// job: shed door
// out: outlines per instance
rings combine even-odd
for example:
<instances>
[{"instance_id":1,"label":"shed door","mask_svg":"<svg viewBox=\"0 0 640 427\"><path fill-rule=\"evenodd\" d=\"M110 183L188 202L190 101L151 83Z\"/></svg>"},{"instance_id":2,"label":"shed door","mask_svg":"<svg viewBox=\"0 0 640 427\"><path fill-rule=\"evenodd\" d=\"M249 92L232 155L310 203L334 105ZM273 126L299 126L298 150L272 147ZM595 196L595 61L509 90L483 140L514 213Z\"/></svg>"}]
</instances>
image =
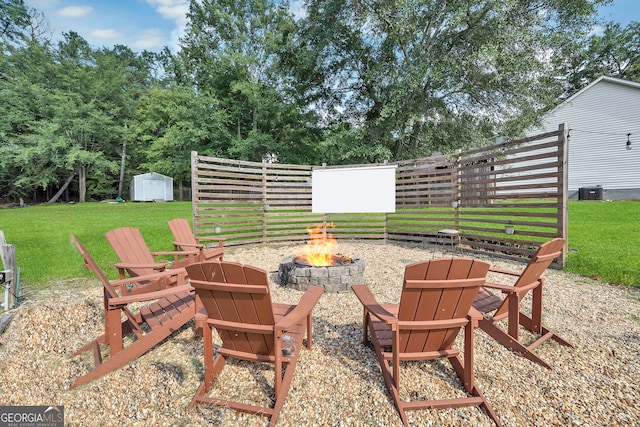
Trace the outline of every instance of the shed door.
<instances>
[{"instance_id":1,"label":"shed door","mask_svg":"<svg viewBox=\"0 0 640 427\"><path fill-rule=\"evenodd\" d=\"M144 197L142 198L146 201L151 201L155 199L165 200L164 180L143 180L143 191Z\"/></svg>"}]
</instances>

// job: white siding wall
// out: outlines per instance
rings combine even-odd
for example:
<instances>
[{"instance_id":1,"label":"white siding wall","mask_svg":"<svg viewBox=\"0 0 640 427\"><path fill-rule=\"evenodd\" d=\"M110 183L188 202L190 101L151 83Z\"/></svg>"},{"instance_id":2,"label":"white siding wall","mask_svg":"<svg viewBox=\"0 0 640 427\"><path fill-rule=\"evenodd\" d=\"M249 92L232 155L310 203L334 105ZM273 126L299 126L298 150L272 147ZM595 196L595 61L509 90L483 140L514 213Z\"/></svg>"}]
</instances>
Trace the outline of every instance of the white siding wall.
<instances>
[{"instance_id":1,"label":"white siding wall","mask_svg":"<svg viewBox=\"0 0 640 427\"><path fill-rule=\"evenodd\" d=\"M551 112L545 117L542 127L526 133L532 135L557 129L559 124L565 122L570 129L568 164L569 181L568 185L570 193L582 187L602 186L605 190L640 189L640 84L634 83L627 84L613 79L601 79L577 94ZM631 132L632 150L626 150L627 133Z\"/></svg>"}]
</instances>

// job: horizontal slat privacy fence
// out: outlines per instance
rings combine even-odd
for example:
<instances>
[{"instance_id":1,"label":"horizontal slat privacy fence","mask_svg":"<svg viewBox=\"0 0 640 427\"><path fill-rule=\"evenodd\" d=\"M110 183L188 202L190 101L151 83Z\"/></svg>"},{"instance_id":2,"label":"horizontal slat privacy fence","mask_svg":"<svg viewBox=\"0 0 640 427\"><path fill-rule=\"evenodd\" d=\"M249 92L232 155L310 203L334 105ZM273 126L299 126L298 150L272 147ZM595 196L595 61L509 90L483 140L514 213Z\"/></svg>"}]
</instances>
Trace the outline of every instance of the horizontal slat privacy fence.
<instances>
[{"instance_id":1,"label":"horizontal slat privacy fence","mask_svg":"<svg viewBox=\"0 0 640 427\"><path fill-rule=\"evenodd\" d=\"M557 131L476 149L449 156L438 156L396 163L396 212L385 214L312 214L312 170L326 166L313 166L250 162L202 156L192 152L192 172L194 231L197 236L218 236L226 238L225 245L278 242L304 242L309 238L307 227L333 223L335 227L329 230L336 239L362 239L401 244L434 244L438 239L438 229L454 229L459 231L462 246L470 250L490 250L514 257L529 258L540 243L555 237L567 238L567 150L566 125L560 125ZM350 191L347 183L337 191Z\"/></svg>"}]
</instances>

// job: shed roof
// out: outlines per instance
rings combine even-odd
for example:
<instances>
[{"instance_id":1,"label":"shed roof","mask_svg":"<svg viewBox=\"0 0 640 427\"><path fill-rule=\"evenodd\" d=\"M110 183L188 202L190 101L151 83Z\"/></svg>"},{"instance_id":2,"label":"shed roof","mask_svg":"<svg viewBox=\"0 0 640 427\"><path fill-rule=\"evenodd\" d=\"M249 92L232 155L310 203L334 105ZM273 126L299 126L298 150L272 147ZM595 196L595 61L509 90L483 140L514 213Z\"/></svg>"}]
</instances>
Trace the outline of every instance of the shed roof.
<instances>
[{"instance_id":1,"label":"shed roof","mask_svg":"<svg viewBox=\"0 0 640 427\"><path fill-rule=\"evenodd\" d=\"M153 179L173 179L170 177L159 173L153 172L149 173L148 173L136 175L134 176L135 178L142 177Z\"/></svg>"}]
</instances>

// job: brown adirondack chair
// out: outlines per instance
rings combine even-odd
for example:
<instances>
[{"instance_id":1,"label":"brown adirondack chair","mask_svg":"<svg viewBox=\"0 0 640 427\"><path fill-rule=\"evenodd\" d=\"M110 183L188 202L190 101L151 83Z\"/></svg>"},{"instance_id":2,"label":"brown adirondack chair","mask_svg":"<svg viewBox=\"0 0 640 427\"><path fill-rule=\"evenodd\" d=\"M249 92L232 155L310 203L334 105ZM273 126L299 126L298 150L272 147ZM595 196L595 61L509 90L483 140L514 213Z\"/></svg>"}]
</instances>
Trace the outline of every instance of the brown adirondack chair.
<instances>
[{"instance_id":1,"label":"brown adirondack chair","mask_svg":"<svg viewBox=\"0 0 640 427\"><path fill-rule=\"evenodd\" d=\"M202 237L196 238L192 232L189 222L182 218L178 218L168 221L168 225L175 239L173 243L175 250L185 251L194 249L199 251L198 261L218 260L222 260L224 253L224 248L223 246L224 238L210 237ZM209 248L203 243L201 243L207 241L217 241L219 246Z\"/></svg>"},{"instance_id":2,"label":"brown adirondack chair","mask_svg":"<svg viewBox=\"0 0 640 427\"><path fill-rule=\"evenodd\" d=\"M311 287L302 296L298 305L272 304L266 272L262 269L231 262L215 262L198 263L186 267L192 284L205 307L207 316L204 328L204 353L205 367L204 378L191 403L190 408L200 402L268 417L270 426L274 426L288 393L305 334L307 349L312 347L312 311L324 291L322 287ZM266 407L214 397L207 396L228 358L274 364L273 407ZM216 329L222 341L222 346L213 351L212 328Z\"/></svg>"},{"instance_id":3,"label":"brown adirondack chair","mask_svg":"<svg viewBox=\"0 0 640 427\"><path fill-rule=\"evenodd\" d=\"M552 339L566 346L573 347L573 345L542 326L542 295L544 280L542 275L552 262L560 255L565 244L565 240L561 238L556 238L541 245L526 267L522 272L516 272L492 268L489 271L517 278L513 285L501 285L487 282L478 294L473 305L477 310L483 314L483 319L479 321L479 327L502 345L521 354L526 358L547 368L552 369L551 365L535 354L533 350L547 340ZM535 341L527 345L521 344L519 336L519 330L520 326L539 336ZM528 291L532 291L531 317L521 311L521 303ZM509 322L506 331L496 324L505 318ZM491 291L496 290L505 295L504 297Z\"/></svg>"},{"instance_id":4,"label":"brown adirondack chair","mask_svg":"<svg viewBox=\"0 0 640 427\"><path fill-rule=\"evenodd\" d=\"M89 382L115 370L131 362L142 355L176 331L194 317L196 304L193 288L185 283L186 275L184 268L170 270L121 280L109 281L90 255L82 243L72 236L72 241L83 256L86 268L93 272L103 285L104 299L104 313L105 333L73 353L72 358L89 350L93 351L94 361L94 368L74 381L70 388L72 389ZM133 290L140 282L153 281L165 278L176 286L143 293L138 293ZM148 300L149 304L134 312L131 306ZM125 347L123 339L130 334L135 334L135 339ZM103 360L101 345L108 345L108 359Z\"/></svg>"},{"instance_id":5,"label":"brown adirondack chair","mask_svg":"<svg viewBox=\"0 0 640 427\"><path fill-rule=\"evenodd\" d=\"M188 251L171 251L151 252L138 229L130 227L115 228L106 233L106 238L121 262L114 265L119 271L120 278L123 279L127 276L134 277L155 273L167 269L169 263L163 262L156 262L155 258L159 256L173 256L174 259L172 267L181 267L197 261L198 251L193 249ZM160 287L168 285L162 282Z\"/></svg>"},{"instance_id":6,"label":"brown adirondack chair","mask_svg":"<svg viewBox=\"0 0 640 427\"><path fill-rule=\"evenodd\" d=\"M489 264L481 261L454 257L421 262L409 265L405 269L403 288L399 304L378 304L370 289L364 285L353 285L352 289L364 307L363 340L366 346L370 337L386 384L404 425L408 426L408 419L405 411L438 408L447 408L467 406L481 406L497 426L502 425L475 382L473 361L474 339L474 330L481 315L471 308L479 289L484 283ZM447 357L467 393L468 397L408 401L401 394L401 362L412 360L429 360ZM454 340L464 326L464 361L460 357L460 351L454 347Z\"/></svg>"}]
</instances>

